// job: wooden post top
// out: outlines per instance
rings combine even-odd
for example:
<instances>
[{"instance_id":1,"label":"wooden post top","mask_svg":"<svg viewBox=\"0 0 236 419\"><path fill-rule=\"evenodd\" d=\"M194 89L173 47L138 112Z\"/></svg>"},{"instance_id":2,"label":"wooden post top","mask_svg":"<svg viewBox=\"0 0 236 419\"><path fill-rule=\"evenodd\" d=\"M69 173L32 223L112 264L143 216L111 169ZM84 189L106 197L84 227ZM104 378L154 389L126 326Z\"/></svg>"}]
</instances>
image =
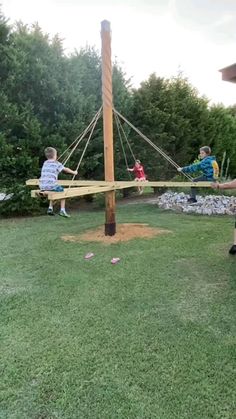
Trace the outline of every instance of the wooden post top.
<instances>
[{"instance_id":1,"label":"wooden post top","mask_svg":"<svg viewBox=\"0 0 236 419\"><path fill-rule=\"evenodd\" d=\"M101 23L101 28L103 31L110 32L111 28L110 27L110 22L106 20L103 20Z\"/></svg>"}]
</instances>

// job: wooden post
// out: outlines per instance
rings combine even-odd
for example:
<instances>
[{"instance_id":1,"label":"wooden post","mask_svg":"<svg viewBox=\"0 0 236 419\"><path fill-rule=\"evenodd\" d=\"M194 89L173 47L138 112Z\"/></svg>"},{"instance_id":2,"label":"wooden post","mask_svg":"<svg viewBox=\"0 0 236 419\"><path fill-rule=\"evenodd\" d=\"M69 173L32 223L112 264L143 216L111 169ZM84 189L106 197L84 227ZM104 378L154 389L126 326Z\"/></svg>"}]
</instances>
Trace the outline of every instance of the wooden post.
<instances>
[{"instance_id":1,"label":"wooden post","mask_svg":"<svg viewBox=\"0 0 236 419\"><path fill-rule=\"evenodd\" d=\"M111 39L110 22L105 20L101 22L102 57L102 89L103 111L103 126L104 148L105 181L114 181L114 162L113 139L112 98L112 74L111 51ZM105 193L105 202L106 206L105 215L105 235L113 236L116 232L115 209L115 191L110 191Z\"/></svg>"}]
</instances>

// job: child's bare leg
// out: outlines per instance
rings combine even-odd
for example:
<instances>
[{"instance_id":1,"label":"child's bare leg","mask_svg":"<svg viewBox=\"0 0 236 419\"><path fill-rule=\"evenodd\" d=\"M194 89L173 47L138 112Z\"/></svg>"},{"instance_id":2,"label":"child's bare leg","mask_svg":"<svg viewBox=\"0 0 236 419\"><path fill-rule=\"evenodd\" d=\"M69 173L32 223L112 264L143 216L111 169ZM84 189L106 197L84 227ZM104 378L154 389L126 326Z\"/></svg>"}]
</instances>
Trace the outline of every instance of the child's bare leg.
<instances>
[{"instance_id":1,"label":"child's bare leg","mask_svg":"<svg viewBox=\"0 0 236 419\"><path fill-rule=\"evenodd\" d=\"M139 186L137 188L139 194L142 194L143 192L143 187Z\"/></svg>"},{"instance_id":2,"label":"child's bare leg","mask_svg":"<svg viewBox=\"0 0 236 419\"><path fill-rule=\"evenodd\" d=\"M65 210L65 199L61 199L63 200L60 200L60 205L61 207L59 215L64 216L62 217L70 218L70 215L67 214Z\"/></svg>"},{"instance_id":3,"label":"child's bare leg","mask_svg":"<svg viewBox=\"0 0 236 419\"><path fill-rule=\"evenodd\" d=\"M53 202L51 199L49 202L49 206L47 212L48 215L54 215L53 208Z\"/></svg>"},{"instance_id":4,"label":"child's bare leg","mask_svg":"<svg viewBox=\"0 0 236 419\"><path fill-rule=\"evenodd\" d=\"M61 211L65 211L65 199L63 199L60 201Z\"/></svg>"}]
</instances>

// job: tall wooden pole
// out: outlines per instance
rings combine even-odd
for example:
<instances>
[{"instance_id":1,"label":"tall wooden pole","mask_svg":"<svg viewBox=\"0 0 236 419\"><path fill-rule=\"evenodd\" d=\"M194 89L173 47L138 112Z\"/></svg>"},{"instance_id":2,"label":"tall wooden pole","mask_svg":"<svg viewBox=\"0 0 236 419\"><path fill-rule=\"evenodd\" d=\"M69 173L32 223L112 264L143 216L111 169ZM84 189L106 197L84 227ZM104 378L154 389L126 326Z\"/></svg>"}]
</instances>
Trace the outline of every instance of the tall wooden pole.
<instances>
[{"instance_id":1,"label":"tall wooden pole","mask_svg":"<svg viewBox=\"0 0 236 419\"><path fill-rule=\"evenodd\" d=\"M102 57L102 89L103 111L103 124L104 146L104 154L105 176L105 181L114 181L114 162L113 139L113 128L112 105L112 73L111 50L111 39L110 22L105 20L101 22ZM116 232L115 209L115 191L110 191L105 194L106 213L105 211L105 235L113 236Z\"/></svg>"}]
</instances>

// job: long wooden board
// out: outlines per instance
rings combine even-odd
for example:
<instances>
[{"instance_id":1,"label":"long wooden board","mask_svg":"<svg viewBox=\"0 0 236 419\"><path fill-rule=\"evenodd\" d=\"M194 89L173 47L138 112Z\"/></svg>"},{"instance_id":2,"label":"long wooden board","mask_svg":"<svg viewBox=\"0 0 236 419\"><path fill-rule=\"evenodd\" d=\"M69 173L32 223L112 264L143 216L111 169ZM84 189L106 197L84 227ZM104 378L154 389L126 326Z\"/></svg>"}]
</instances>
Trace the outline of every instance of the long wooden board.
<instances>
[{"instance_id":1,"label":"long wooden board","mask_svg":"<svg viewBox=\"0 0 236 419\"><path fill-rule=\"evenodd\" d=\"M191 187L210 188L210 182L200 182L196 183L192 182L170 182L166 181L154 182L134 182L136 181L128 182L119 182L105 182L105 184L100 186L96 185L66 188L64 192L47 192L47 196L49 200L57 200L69 198L82 196L91 194L102 193L113 190L122 189L133 187L137 187L137 185L145 187L151 187L180 188ZM30 195L34 198L39 196L39 190L32 190Z\"/></svg>"},{"instance_id":2,"label":"long wooden board","mask_svg":"<svg viewBox=\"0 0 236 419\"><path fill-rule=\"evenodd\" d=\"M67 180L58 180L58 182L57 183L62 186L84 186L95 185L97 186L102 185L106 186L108 182L104 181L100 181L90 180L92 181L84 180L73 180L75 181ZM39 179L30 179L26 181L26 185L29 186L39 186Z\"/></svg>"},{"instance_id":3,"label":"long wooden board","mask_svg":"<svg viewBox=\"0 0 236 419\"><path fill-rule=\"evenodd\" d=\"M123 187L135 187L139 186L148 187L168 187L172 188L177 187L192 187L190 186L197 187L210 187L210 182L198 182L197 184L193 182L185 182L163 181L146 181L142 182L132 181L113 181L115 182L98 181L90 180L92 181L84 180L76 180L72 181L68 180L60 180L57 184L64 186L78 187L79 186L113 186L111 187L118 186L116 187L123 185ZM39 186L39 180L37 179L26 180L26 186Z\"/></svg>"},{"instance_id":4,"label":"long wooden board","mask_svg":"<svg viewBox=\"0 0 236 419\"><path fill-rule=\"evenodd\" d=\"M87 195L91 194L102 193L117 189L123 189L122 185L118 186L112 185L110 186L104 186L96 187L98 186L68 188L63 192L49 192L51 191L46 192L46 197L47 195L48 200L57 200L76 197ZM39 195L39 190L32 190L31 193L31 197L38 197Z\"/></svg>"}]
</instances>

